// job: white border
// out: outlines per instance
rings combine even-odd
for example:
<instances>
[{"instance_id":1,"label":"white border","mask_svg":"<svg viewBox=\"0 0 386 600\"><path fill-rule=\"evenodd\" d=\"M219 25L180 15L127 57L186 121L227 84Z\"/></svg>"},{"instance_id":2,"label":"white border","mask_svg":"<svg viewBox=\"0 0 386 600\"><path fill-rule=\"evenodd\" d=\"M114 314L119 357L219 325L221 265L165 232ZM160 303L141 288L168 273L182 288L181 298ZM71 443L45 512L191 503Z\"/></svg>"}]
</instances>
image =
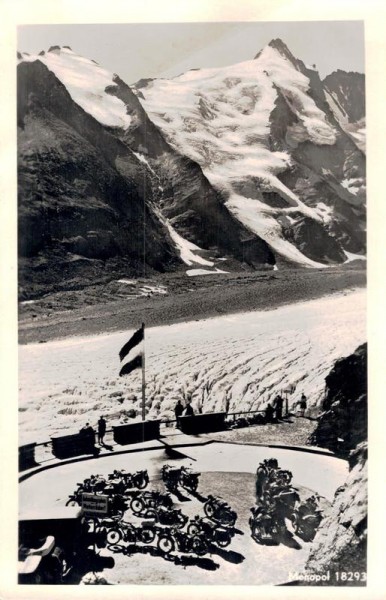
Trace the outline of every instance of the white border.
<instances>
[{"instance_id":1,"label":"white border","mask_svg":"<svg viewBox=\"0 0 386 600\"><path fill-rule=\"evenodd\" d=\"M386 419L386 400L381 393L384 370L383 334L385 323L382 301L385 297L385 238L383 230L386 222L385 174L382 169L386 155L385 104L386 43L384 30L386 23L386 3L382 0L324 0L320 2L308 0L33 0L0 0L0 21L2 30L0 39L1 95L0 128L0 330L0 364L2 379L0 439L3 446L0 461L3 487L0 493L1 537L0 572L0 599L12 599L103 598L168 598L257 598L366 598L376 600L386 597L385 557L385 492L382 444ZM16 535L17 513L17 336L16 271L16 110L15 94L16 30L17 24L76 23L244 21L357 20L365 20L367 102L369 199L369 307L368 311L370 399L370 509L369 566L369 583L367 588L287 588L246 587L142 586L85 586L73 587L19 586L15 585L17 546Z\"/></svg>"}]
</instances>

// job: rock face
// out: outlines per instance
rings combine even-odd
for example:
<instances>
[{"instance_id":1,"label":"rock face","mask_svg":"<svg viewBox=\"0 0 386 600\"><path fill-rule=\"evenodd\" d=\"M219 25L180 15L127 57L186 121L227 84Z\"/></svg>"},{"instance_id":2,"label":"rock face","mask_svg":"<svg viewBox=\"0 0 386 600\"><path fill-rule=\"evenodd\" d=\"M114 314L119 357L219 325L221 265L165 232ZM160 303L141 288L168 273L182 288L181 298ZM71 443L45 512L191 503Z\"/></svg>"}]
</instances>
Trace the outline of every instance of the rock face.
<instances>
[{"instance_id":1,"label":"rock face","mask_svg":"<svg viewBox=\"0 0 386 600\"><path fill-rule=\"evenodd\" d=\"M365 164L363 155L328 104L325 87L317 73L295 58L281 40L274 40L251 61L219 69L194 70L171 80L142 80L132 88L91 60L79 56L68 47L53 46L35 56L18 53L19 241L20 265L19 280L25 292L44 293L47 289L125 274L142 275L194 265L213 269L221 259L221 269L272 269L275 264L316 267L345 262L347 252L363 254L365 250ZM334 99L335 79L330 79L328 97ZM350 86L350 106L355 104L356 87Z\"/></svg>"},{"instance_id":2,"label":"rock face","mask_svg":"<svg viewBox=\"0 0 386 600\"><path fill-rule=\"evenodd\" d=\"M365 585L367 538L367 353L367 345L362 345L350 356L337 362L326 379L327 393L323 406L325 412L321 415L317 428L310 438L310 442L330 449L349 460L350 472L345 484L337 490L331 510L324 518L313 542L305 572L322 575L329 571L332 578L324 585ZM359 579L336 579L335 573L352 572L359 573Z\"/></svg>"},{"instance_id":3,"label":"rock face","mask_svg":"<svg viewBox=\"0 0 386 600\"><path fill-rule=\"evenodd\" d=\"M18 169L19 203L19 255L21 259L21 284L26 280L45 289L58 278L68 279L87 271L94 274L103 270L108 259L120 260L131 271L164 270L178 264L178 255L167 230L152 210L146 185L146 174L139 160L128 148L74 102L65 88L48 68L39 61L20 63L18 70L18 137L19 159Z\"/></svg>"},{"instance_id":4,"label":"rock face","mask_svg":"<svg viewBox=\"0 0 386 600\"><path fill-rule=\"evenodd\" d=\"M317 426L310 439L311 444L324 447L343 457L348 457L349 453L359 444L367 439L367 343L357 349L354 354L336 362L334 367L326 378L326 396L321 407L324 412L319 418Z\"/></svg>"},{"instance_id":5,"label":"rock face","mask_svg":"<svg viewBox=\"0 0 386 600\"><path fill-rule=\"evenodd\" d=\"M307 572L323 574L330 572L331 579L327 584L344 586L355 585L365 585L366 581L367 519L367 443L364 442L358 446L351 456L351 460L354 464L345 484L337 490L331 510L323 521L313 542L306 568ZM343 579L337 580L335 573L359 573L359 582L355 579Z\"/></svg>"},{"instance_id":6,"label":"rock face","mask_svg":"<svg viewBox=\"0 0 386 600\"><path fill-rule=\"evenodd\" d=\"M336 118L341 126L352 139L359 149L365 152L365 75L354 72L345 72L341 70L337 70L326 77L323 81L324 88L327 101Z\"/></svg>"},{"instance_id":7,"label":"rock face","mask_svg":"<svg viewBox=\"0 0 386 600\"><path fill-rule=\"evenodd\" d=\"M354 123L365 117L365 75L354 72L346 72L339 69L326 77L323 81L324 88L333 98L343 117L350 123Z\"/></svg>"}]
</instances>

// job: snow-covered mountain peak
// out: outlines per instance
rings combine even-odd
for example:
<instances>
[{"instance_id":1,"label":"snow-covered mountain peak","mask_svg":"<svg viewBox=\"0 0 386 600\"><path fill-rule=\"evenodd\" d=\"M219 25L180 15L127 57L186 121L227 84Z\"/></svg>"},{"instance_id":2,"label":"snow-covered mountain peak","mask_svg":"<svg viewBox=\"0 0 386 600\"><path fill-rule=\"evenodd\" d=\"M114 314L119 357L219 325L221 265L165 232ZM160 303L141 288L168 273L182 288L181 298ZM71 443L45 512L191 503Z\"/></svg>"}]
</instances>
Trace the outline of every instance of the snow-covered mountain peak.
<instances>
[{"instance_id":1,"label":"snow-covered mountain peak","mask_svg":"<svg viewBox=\"0 0 386 600\"><path fill-rule=\"evenodd\" d=\"M47 66L65 86L75 102L101 123L108 126L127 129L131 122L131 117L127 114L124 102L105 89L115 85L114 75L100 66L94 61L83 57L77 54L68 46L51 46L47 53L27 56L23 53L20 61L31 62L38 60Z\"/></svg>"},{"instance_id":2,"label":"snow-covered mountain peak","mask_svg":"<svg viewBox=\"0 0 386 600\"><path fill-rule=\"evenodd\" d=\"M257 58L226 67L192 70L172 79L153 80L142 86L140 101L157 126L163 131L171 145L198 163L213 186L227 196L227 208L241 223L268 243L273 249L301 265L321 266L305 256L288 241L281 239L281 226L276 220L279 212L290 219L302 216L321 222L325 219L317 207L311 208L281 182L278 175L292 166L289 152L272 148L271 125L278 100L284 101L292 115L293 124L289 129L288 137L295 146L306 141L322 146L336 144L336 131L309 93L310 79L297 68L291 53L280 40L275 40L260 52ZM263 193L279 195L283 205L280 209L265 203Z\"/></svg>"},{"instance_id":3,"label":"snow-covered mountain peak","mask_svg":"<svg viewBox=\"0 0 386 600\"><path fill-rule=\"evenodd\" d=\"M287 46L279 37L270 41L268 45L260 51L258 53L255 57L255 60L259 59L259 58L266 48L274 49L278 53L284 58L288 60L296 67L296 65L299 61L295 58Z\"/></svg>"}]
</instances>

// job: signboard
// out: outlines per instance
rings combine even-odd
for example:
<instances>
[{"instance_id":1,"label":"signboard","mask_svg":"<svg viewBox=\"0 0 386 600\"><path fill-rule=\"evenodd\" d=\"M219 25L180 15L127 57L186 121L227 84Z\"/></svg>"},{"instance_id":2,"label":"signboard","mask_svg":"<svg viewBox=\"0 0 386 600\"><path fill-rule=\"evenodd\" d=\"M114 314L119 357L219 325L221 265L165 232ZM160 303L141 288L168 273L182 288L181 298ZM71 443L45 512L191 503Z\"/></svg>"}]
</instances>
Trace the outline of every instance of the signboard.
<instances>
[{"instance_id":1,"label":"signboard","mask_svg":"<svg viewBox=\"0 0 386 600\"><path fill-rule=\"evenodd\" d=\"M106 515L108 512L108 496L90 493L82 493L82 509L86 516L93 516Z\"/></svg>"}]
</instances>

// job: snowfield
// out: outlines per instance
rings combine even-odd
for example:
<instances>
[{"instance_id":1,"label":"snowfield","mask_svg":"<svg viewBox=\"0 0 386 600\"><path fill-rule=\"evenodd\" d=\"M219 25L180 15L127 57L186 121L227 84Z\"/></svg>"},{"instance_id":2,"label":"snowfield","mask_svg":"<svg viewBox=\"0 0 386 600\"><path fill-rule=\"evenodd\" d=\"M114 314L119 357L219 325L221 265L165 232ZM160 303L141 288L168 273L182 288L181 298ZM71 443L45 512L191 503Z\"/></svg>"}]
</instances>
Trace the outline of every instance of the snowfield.
<instances>
[{"instance_id":1,"label":"snowfield","mask_svg":"<svg viewBox=\"0 0 386 600\"><path fill-rule=\"evenodd\" d=\"M324 394L324 379L336 359L352 353L366 338L365 312L366 294L362 289L267 311L243 313L146 329L145 333L147 398L148 417L174 418L173 408L178 398L191 395L194 409L206 412L227 409L231 412L263 408L278 393L293 383L297 391L290 398L290 405L297 401L304 391L311 406L319 404ZM141 373L139 369L123 379L118 377L120 366L118 352L134 331L87 337L75 337L46 343L19 346L19 419L20 443L47 440L53 433L77 431L88 420L94 425L101 414L107 415L109 427L113 421L126 418L126 410L139 409L141 394Z\"/></svg>"},{"instance_id":2,"label":"snowfield","mask_svg":"<svg viewBox=\"0 0 386 600\"><path fill-rule=\"evenodd\" d=\"M113 74L99 66L96 62L78 55L69 48L64 47L47 52L42 55L22 55L22 61L29 62L39 60L48 67L65 86L74 101L103 125L121 127L126 130L131 122L131 117L127 114L124 102L106 91L109 86L115 86L113 79Z\"/></svg>"}]
</instances>

